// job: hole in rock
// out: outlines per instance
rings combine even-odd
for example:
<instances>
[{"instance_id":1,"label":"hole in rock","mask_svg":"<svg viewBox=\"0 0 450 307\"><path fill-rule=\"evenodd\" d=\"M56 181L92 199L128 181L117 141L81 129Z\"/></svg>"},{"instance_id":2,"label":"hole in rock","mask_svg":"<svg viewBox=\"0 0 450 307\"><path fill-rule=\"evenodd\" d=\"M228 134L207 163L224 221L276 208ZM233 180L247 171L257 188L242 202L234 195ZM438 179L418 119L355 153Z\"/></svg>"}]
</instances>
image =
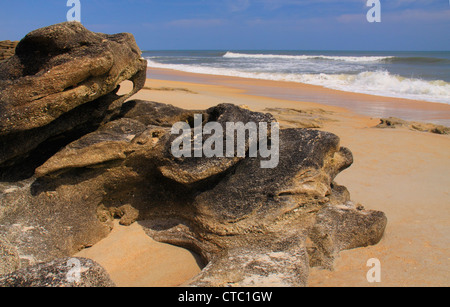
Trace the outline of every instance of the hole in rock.
<instances>
[{"instance_id":1,"label":"hole in rock","mask_svg":"<svg viewBox=\"0 0 450 307\"><path fill-rule=\"evenodd\" d=\"M134 87L134 83L132 81L128 80L127 80L120 83L119 88L117 92L118 97L119 96L123 96L131 93Z\"/></svg>"}]
</instances>

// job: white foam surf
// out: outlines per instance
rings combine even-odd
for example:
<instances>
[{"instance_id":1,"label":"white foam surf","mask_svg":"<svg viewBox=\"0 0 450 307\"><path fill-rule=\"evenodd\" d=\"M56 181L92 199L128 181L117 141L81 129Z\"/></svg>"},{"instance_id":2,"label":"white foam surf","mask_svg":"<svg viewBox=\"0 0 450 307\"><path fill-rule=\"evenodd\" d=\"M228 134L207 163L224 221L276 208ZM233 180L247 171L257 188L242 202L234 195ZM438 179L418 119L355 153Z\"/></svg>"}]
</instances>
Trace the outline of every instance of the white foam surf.
<instances>
[{"instance_id":1,"label":"white foam surf","mask_svg":"<svg viewBox=\"0 0 450 307\"><path fill-rule=\"evenodd\" d=\"M315 55L284 55L262 54L246 54L240 53L228 52L222 57L227 58L242 58L265 59L272 59L295 60L327 60L347 62L358 63L358 62L362 63L377 62L393 58L395 57L390 56L337 56Z\"/></svg>"},{"instance_id":2,"label":"white foam surf","mask_svg":"<svg viewBox=\"0 0 450 307\"><path fill-rule=\"evenodd\" d=\"M402 98L450 104L450 83L440 80L430 81L414 78L406 78L396 75L391 74L386 71L362 72L358 74L294 74L262 72L248 72L235 69L213 67L179 64L160 64L148 58L148 66L155 68L162 68L194 73L237 77L268 80L294 82L322 86L328 88L345 91L359 93L390 97Z\"/></svg>"}]
</instances>

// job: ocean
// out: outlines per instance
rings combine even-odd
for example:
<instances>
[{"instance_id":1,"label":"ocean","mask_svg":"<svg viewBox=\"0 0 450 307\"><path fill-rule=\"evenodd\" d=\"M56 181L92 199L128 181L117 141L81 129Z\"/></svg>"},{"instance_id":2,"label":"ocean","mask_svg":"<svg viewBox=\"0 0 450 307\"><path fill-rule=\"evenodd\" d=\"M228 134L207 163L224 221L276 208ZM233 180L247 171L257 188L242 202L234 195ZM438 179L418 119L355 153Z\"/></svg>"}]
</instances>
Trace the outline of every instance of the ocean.
<instances>
[{"instance_id":1,"label":"ocean","mask_svg":"<svg viewBox=\"0 0 450 307\"><path fill-rule=\"evenodd\" d=\"M411 99L450 104L450 52L383 52L337 51L253 51L224 50L222 51L143 51L143 57L147 59L149 67L173 69L186 72L250 78L280 81L289 81L322 86L328 88L352 92Z\"/></svg>"}]
</instances>

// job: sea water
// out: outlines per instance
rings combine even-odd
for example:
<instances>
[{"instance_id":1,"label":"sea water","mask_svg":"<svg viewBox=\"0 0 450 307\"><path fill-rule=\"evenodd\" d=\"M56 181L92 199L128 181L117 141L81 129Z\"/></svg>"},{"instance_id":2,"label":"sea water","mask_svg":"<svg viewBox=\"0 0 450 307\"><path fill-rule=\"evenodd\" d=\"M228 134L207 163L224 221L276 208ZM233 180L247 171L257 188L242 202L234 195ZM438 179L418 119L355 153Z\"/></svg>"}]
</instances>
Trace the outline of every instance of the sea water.
<instances>
[{"instance_id":1,"label":"sea water","mask_svg":"<svg viewBox=\"0 0 450 307\"><path fill-rule=\"evenodd\" d=\"M268 80L296 82L321 86L344 91L376 95L420 100L450 104L450 52L400 52L332 51L259 51L219 50L221 51L143 51L143 57L148 59L148 67L173 69L186 72L260 79Z\"/></svg>"}]
</instances>

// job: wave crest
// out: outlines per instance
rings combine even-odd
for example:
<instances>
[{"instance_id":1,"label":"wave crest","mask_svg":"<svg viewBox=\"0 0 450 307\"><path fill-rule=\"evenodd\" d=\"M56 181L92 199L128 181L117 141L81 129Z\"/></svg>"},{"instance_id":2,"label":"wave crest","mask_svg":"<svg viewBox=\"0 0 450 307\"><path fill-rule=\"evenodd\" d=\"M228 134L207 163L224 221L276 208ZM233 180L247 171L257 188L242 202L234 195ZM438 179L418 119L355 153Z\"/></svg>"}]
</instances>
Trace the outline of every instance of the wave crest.
<instances>
[{"instance_id":1,"label":"wave crest","mask_svg":"<svg viewBox=\"0 0 450 307\"><path fill-rule=\"evenodd\" d=\"M328 88L350 92L362 93L381 96L402 98L450 104L450 83L440 80L429 81L415 78L407 78L391 74L386 71L367 71L357 74L295 74L281 73L259 72L250 72L240 71L236 69L211 67L180 64L161 64L148 59L148 67L170 69L194 73L226 76L247 78L280 81L294 82L322 86Z\"/></svg>"},{"instance_id":2,"label":"wave crest","mask_svg":"<svg viewBox=\"0 0 450 307\"><path fill-rule=\"evenodd\" d=\"M225 58L243 58L266 59L274 59L297 60L327 60L348 62L352 62L356 63L359 62L363 63L372 62L379 62L390 59L395 58L392 56L336 56L314 55L284 55L262 54L253 54L235 53L229 51L222 56Z\"/></svg>"}]
</instances>

